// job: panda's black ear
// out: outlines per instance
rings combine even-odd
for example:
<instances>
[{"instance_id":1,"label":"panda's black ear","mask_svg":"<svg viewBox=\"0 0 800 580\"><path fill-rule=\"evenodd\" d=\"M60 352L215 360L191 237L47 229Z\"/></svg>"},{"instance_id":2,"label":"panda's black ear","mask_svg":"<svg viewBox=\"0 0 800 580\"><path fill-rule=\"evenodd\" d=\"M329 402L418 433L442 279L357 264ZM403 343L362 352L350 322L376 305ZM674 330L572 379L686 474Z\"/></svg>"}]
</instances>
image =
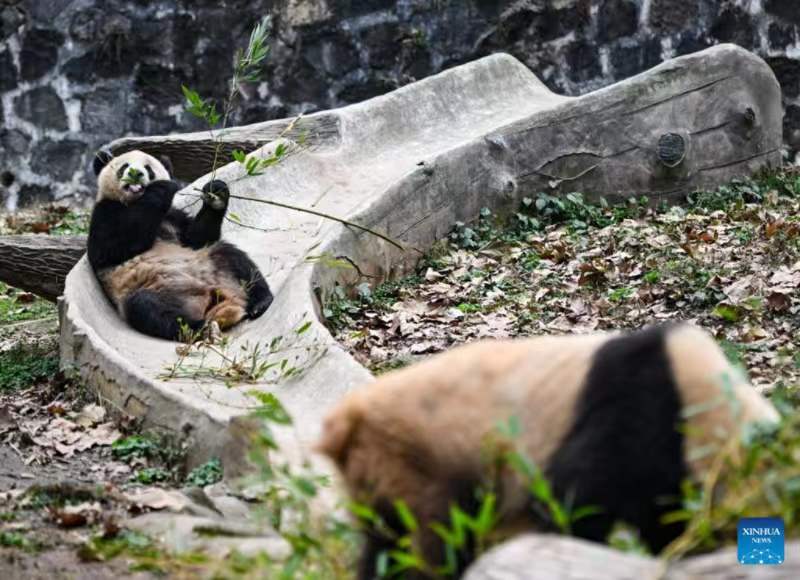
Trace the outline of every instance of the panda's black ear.
<instances>
[{"instance_id":1,"label":"panda's black ear","mask_svg":"<svg viewBox=\"0 0 800 580\"><path fill-rule=\"evenodd\" d=\"M103 168L112 160L114 156L108 150L104 149L99 149L95 155L93 161L93 169L96 176L100 173Z\"/></svg>"},{"instance_id":2,"label":"panda's black ear","mask_svg":"<svg viewBox=\"0 0 800 580\"><path fill-rule=\"evenodd\" d=\"M171 178L174 178L173 167L172 163L169 157L165 155L162 155L158 158L169 174Z\"/></svg>"}]
</instances>

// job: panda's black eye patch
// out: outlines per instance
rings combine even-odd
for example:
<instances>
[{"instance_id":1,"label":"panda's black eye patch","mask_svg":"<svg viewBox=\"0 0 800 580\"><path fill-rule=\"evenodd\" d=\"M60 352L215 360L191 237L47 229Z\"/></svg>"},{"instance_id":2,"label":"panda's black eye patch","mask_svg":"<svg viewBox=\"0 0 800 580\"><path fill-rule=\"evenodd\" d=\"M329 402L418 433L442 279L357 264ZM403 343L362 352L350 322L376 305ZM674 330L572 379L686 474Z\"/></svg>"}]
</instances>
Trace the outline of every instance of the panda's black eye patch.
<instances>
[{"instance_id":1,"label":"panda's black eye patch","mask_svg":"<svg viewBox=\"0 0 800 580\"><path fill-rule=\"evenodd\" d=\"M151 181L155 180L155 174L153 170L150 165L146 165L146 169L148 174L148 176Z\"/></svg>"},{"instance_id":2,"label":"panda's black eye patch","mask_svg":"<svg viewBox=\"0 0 800 580\"><path fill-rule=\"evenodd\" d=\"M123 163L117 171L117 177L121 180L125 172L129 165L128 163Z\"/></svg>"}]
</instances>

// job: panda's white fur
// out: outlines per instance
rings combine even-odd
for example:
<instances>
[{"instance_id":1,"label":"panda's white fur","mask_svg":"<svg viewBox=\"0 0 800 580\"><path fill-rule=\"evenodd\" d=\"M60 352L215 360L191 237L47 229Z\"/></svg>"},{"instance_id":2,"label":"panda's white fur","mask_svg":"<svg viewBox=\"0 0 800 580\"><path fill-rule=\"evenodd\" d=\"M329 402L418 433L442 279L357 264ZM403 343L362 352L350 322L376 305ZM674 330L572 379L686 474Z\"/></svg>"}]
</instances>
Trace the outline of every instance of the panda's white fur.
<instances>
[{"instance_id":1,"label":"panda's white fur","mask_svg":"<svg viewBox=\"0 0 800 580\"><path fill-rule=\"evenodd\" d=\"M104 199L115 200L127 204L138 198L150 182L158 180L167 180L171 179L169 171L159 159L142 151L134 150L122 154L113 158L103 167L98 176L98 187L96 201Z\"/></svg>"},{"instance_id":2,"label":"panda's white fur","mask_svg":"<svg viewBox=\"0 0 800 580\"><path fill-rule=\"evenodd\" d=\"M441 557L441 540L426 527L434 520L447 519L450 503L470 501L474 488L486 485L492 471L486 445L500 425L515 416L522 427L519 443L529 458L551 478L555 490L567 502L574 487L583 488L573 500L593 499L619 519L631 518L643 526L643 535L657 550L676 535L675 529L660 529L653 512L659 510L649 489L665 487L675 494L683 476L702 479L713 458L738 439L743 426L754 421L775 421L779 417L770 403L758 394L730 364L712 338L692 325L655 327L632 334L603 334L531 338L526 340L478 342L455 349L408 368L383 375L373 383L347 396L330 414L319 446L337 465L354 500L373 506L387 521L393 521L392 502L402 499L418 517L421 527L415 535L416 545L430 561ZM504 469L497 485L501 531L538 525L531 509L531 496L518 474ZM368 532L360 576L371 577L378 551L389 547L378 533ZM576 527L576 534L602 541L610 521L587 521L584 528Z\"/></svg>"},{"instance_id":3,"label":"panda's white fur","mask_svg":"<svg viewBox=\"0 0 800 580\"><path fill-rule=\"evenodd\" d=\"M771 403L753 388L739 370L733 367L715 341L706 333L695 327L685 325L674 328L666 337L667 350L675 383L678 387L684 415L687 424L684 434L688 464L696 480L703 480L711 463L728 444L736 443L745 428L749 425L760 422L774 423L778 421L779 415Z\"/></svg>"}]
</instances>

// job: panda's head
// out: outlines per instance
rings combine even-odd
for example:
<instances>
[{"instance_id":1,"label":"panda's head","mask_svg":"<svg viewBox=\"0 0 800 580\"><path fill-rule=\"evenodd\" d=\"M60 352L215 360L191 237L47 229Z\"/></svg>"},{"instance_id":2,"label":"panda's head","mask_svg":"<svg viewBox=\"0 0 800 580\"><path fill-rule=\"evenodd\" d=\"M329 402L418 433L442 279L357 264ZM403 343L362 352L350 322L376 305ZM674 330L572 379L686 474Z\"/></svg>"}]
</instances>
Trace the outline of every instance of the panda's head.
<instances>
[{"instance_id":1,"label":"panda's head","mask_svg":"<svg viewBox=\"0 0 800 580\"><path fill-rule=\"evenodd\" d=\"M153 181L170 179L170 164L166 158L159 159L142 151L136 150L127 152L115 157L108 150L101 149L95 156L93 164L94 171L98 178L98 186L97 201L108 199L126 203L136 200L143 193L146 186Z\"/></svg>"}]
</instances>

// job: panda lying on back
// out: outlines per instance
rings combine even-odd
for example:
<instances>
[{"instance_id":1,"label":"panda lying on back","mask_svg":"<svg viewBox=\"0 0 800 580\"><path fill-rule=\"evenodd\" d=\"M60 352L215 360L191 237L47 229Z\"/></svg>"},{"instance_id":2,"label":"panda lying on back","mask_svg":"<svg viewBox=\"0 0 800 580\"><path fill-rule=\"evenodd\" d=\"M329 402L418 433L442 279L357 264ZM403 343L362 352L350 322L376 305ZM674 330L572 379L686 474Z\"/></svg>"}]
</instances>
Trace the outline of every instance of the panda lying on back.
<instances>
[{"instance_id":1,"label":"panda lying on back","mask_svg":"<svg viewBox=\"0 0 800 580\"><path fill-rule=\"evenodd\" d=\"M267 283L252 260L241 250L229 243L220 241L221 225L227 209L229 193L226 183L216 180L203 186L203 206L194 218L171 206L175 193L181 188L171 177L165 163L142 151L131 151L115 157L102 149L95 157L94 169L98 179L98 194L91 218L88 241L88 259L105 292L120 314L134 329L153 336L175 340L181 336L181 323L196 331L215 320L223 331L245 318L257 318L270 306L273 297Z\"/></svg>"}]
</instances>

